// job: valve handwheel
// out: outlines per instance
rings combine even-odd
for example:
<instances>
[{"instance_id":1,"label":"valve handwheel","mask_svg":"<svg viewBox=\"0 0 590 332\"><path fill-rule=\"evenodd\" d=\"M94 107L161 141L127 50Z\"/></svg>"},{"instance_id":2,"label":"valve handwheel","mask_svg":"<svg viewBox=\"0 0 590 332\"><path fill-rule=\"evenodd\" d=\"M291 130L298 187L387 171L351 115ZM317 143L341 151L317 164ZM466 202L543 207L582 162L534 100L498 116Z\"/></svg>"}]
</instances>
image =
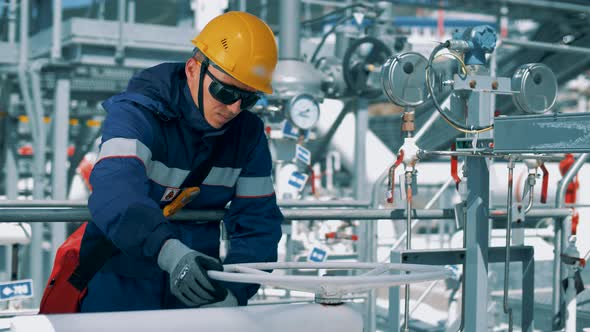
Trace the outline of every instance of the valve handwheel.
<instances>
[{"instance_id":1,"label":"valve handwheel","mask_svg":"<svg viewBox=\"0 0 590 332\"><path fill-rule=\"evenodd\" d=\"M374 87L370 87L369 80L370 73L374 71L378 71L392 53L388 46L380 40L373 37L363 37L351 43L343 57L343 76L348 89L354 94L367 98L376 98L382 94L382 89L378 86Z\"/></svg>"}]
</instances>

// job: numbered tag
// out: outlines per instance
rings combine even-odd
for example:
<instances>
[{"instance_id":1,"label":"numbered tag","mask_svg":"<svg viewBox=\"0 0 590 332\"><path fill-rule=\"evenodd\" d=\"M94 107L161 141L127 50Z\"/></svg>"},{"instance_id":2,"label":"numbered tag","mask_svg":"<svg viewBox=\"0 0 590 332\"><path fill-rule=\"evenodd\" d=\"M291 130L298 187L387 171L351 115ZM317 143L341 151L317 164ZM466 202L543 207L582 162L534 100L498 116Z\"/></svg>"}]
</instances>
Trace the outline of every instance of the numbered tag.
<instances>
[{"instance_id":1,"label":"numbered tag","mask_svg":"<svg viewBox=\"0 0 590 332\"><path fill-rule=\"evenodd\" d=\"M16 299L30 298L33 297L33 282L30 278L26 280L17 281L0 283L0 301L6 301Z\"/></svg>"},{"instance_id":2,"label":"numbered tag","mask_svg":"<svg viewBox=\"0 0 590 332\"><path fill-rule=\"evenodd\" d=\"M296 150L295 159L302 162L307 165L311 165L311 155L310 151L301 145L297 144L296 146Z\"/></svg>"},{"instance_id":3,"label":"numbered tag","mask_svg":"<svg viewBox=\"0 0 590 332\"><path fill-rule=\"evenodd\" d=\"M308 255L307 260L310 262L325 262L327 259L327 251L323 249L316 247L314 247L310 252Z\"/></svg>"},{"instance_id":4,"label":"numbered tag","mask_svg":"<svg viewBox=\"0 0 590 332\"><path fill-rule=\"evenodd\" d=\"M304 188L308 178L308 175L297 171L294 171L289 178L288 184L293 187L297 189L298 191L302 191Z\"/></svg>"},{"instance_id":5,"label":"numbered tag","mask_svg":"<svg viewBox=\"0 0 590 332\"><path fill-rule=\"evenodd\" d=\"M282 132L284 137L293 139L298 140L300 135L299 129L293 126L290 121L284 121L283 124Z\"/></svg>"}]
</instances>

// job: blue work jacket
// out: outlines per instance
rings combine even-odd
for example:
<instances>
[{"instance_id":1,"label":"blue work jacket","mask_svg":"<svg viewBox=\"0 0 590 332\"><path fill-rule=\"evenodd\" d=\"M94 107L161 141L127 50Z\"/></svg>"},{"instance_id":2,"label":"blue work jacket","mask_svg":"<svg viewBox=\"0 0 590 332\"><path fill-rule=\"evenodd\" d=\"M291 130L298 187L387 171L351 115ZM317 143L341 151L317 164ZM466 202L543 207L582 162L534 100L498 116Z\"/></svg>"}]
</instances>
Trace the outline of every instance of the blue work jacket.
<instances>
[{"instance_id":1,"label":"blue work jacket","mask_svg":"<svg viewBox=\"0 0 590 332\"><path fill-rule=\"evenodd\" d=\"M168 274L157 266L157 257L161 246L167 239L176 238L191 248L213 257L219 257L220 222L172 222L163 217L162 209L174 199L184 187L195 186L193 171L207 159L212 157L212 168L202 183L200 194L184 209L223 209L231 202L223 220L229 239L229 248L223 264L251 262L267 262L276 261L283 217L277 205L271 177L272 163L262 121L253 113L244 111L219 130L211 127L193 101L188 86L183 63L165 63L139 72L131 79L125 91L108 99L102 104L107 113L103 126L100 152L90 178L93 191L89 199L89 207L92 217L84 237L81 250L81 261L92 246L104 233L121 252L111 258L88 285L88 294L83 302L82 311L134 310L183 307L168 290ZM257 292L258 285L224 283L243 306ZM150 295L143 295L142 289L149 289ZM124 305L115 305L116 301L123 301ZM128 300L134 293L137 299Z\"/></svg>"}]
</instances>

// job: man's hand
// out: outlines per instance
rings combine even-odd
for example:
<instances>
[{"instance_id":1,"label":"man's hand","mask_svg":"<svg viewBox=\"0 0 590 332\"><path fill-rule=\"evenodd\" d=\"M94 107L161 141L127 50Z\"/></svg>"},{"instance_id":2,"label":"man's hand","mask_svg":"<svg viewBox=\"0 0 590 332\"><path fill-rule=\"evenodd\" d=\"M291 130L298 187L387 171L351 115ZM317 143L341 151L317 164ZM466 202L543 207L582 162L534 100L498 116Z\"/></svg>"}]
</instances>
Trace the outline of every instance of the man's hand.
<instances>
[{"instance_id":1,"label":"man's hand","mask_svg":"<svg viewBox=\"0 0 590 332\"><path fill-rule=\"evenodd\" d=\"M238 302L236 297L232 294L232 292L228 290L228 293L225 299L219 302L214 303L201 306L201 308L206 308L225 307L234 307L238 306Z\"/></svg>"},{"instance_id":2,"label":"man's hand","mask_svg":"<svg viewBox=\"0 0 590 332\"><path fill-rule=\"evenodd\" d=\"M163 245L158 256L158 265L170 274L170 289L172 293L187 306L196 307L225 300L228 295L228 291L218 283L208 277L207 272L209 270L223 271L223 267L216 259L189 248L177 239L169 239Z\"/></svg>"}]
</instances>

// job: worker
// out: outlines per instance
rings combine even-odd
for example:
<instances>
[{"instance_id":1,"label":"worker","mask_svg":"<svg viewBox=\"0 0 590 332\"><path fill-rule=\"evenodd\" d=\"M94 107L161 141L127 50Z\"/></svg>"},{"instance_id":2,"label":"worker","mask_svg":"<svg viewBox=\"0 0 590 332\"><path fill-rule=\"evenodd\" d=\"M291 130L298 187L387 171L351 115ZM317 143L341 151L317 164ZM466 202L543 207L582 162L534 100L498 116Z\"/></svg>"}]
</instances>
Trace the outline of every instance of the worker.
<instances>
[{"instance_id":1,"label":"worker","mask_svg":"<svg viewBox=\"0 0 590 332\"><path fill-rule=\"evenodd\" d=\"M186 188L200 185L200 194L186 205L184 209L221 209L231 202L223 220L223 228L227 231L229 246L223 264L276 261L283 217L277 205L271 177L272 164L262 121L248 110L257 103L262 93L272 93L271 80L277 61L277 46L272 31L261 19L244 12L227 12L211 20L193 40L194 52L185 63L163 63L139 72L130 80L125 91L108 99L102 104L107 113L102 130L100 152L90 177L93 191L88 201L92 219L85 232L80 251L80 263L93 257L88 253L105 237L113 243L117 250L90 280L80 308L81 312L96 312L246 305L249 298L257 292L259 285L221 282L210 279L206 271L223 269L220 260L220 222L175 222L164 217L162 210ZM204 168L207 172L201 186L198 179Z\"/></svg>"}]
</instances>

